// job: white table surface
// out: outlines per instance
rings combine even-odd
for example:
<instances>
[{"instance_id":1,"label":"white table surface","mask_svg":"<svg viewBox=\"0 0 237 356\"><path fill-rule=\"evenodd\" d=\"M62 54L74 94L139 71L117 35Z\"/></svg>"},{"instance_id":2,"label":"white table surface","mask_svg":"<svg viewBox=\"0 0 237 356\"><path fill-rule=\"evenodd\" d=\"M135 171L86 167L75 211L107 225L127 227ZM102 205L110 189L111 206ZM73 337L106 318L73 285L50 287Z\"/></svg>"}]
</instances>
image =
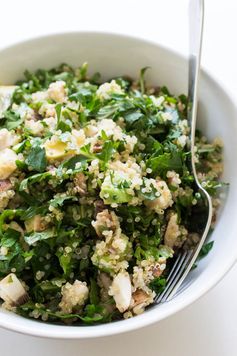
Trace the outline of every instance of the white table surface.
<instances>
[{"instance_id":1,"label":"white table surface","mask_svg":"<svg viewBox=\"0 0 237 356\"><path fill-rule=\"evenodd\" d=\"M42 356L63 356L67 355L92 356L125 356L129 355L144 356L237 356L237 264L229 273L212 291L184 310L169 318L155 325L133 332L112 337L87 340L65 341L42 339L26 336L0 329L0 355L9 356ZM9 0L1 3L0 32L0 47L7 46L17 41L44 34L76 30L92 30L109 31L135 35L155 41L184 53L187 53L187 8L188 0L122 0L118 1L104 0L56 0L47 1ZM206 20L203 56L203 66L216 76L237 97L237 48L236 44L237 24L236 18L237 10L237 0L206 0Z\"/></svg>"}]
</instances>

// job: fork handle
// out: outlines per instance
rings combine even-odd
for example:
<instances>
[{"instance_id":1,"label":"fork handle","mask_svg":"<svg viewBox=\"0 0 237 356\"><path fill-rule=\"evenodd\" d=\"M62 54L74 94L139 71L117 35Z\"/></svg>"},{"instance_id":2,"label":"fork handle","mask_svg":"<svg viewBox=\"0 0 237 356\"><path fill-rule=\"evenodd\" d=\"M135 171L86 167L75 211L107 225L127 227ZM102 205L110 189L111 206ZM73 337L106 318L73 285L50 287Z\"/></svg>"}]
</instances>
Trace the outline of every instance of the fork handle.
<instances>
[{"instance_id":1,"label":"fork handle","mask_svg":"<svg viewBox=\"0 0 237 356\"><path fill-rule=\"evenodd\" d=\"M201 55L203 33L204 15L204 0L190 0L189 3L189 60L188 93L189 107L188 114L188 118L191 129L190 139L191 143L191 151L193 152L194 148L197 111L198 93L198 88L200 71Z\"/></svg>"}]
</instances>

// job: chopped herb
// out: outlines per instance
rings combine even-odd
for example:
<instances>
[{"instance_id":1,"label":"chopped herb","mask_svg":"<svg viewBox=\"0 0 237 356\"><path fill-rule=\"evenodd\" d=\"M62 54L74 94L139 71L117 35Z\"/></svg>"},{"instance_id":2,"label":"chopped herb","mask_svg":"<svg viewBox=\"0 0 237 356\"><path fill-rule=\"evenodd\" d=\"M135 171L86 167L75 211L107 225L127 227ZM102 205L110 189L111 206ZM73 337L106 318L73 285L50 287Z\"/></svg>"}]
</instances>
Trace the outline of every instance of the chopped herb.
<instances>
[{"instance_id":1,"label":"chopped herb","mask_svg":"<svg viewBox=\"0 0 237 356\"><path fill-rule=\"evenodd\" d=\"M32 148L25 162L26 162L29 167L35 171L42 172L46 169L47 163L45 151L45 148L43 148L38 145Z\"/></svg>"},{"instance_id":2,"label":"chopped herb","mask_svg":"<svg viewBox=\"0 0 237 356\"><path fill-rule=\"evenodd\" d=\"M19 114L11 110L6 110L4 114L5 122L4 126L10 131L15 129L21 125L23 121L23 117L22 119Z\"/></svg>"}]
</instances>

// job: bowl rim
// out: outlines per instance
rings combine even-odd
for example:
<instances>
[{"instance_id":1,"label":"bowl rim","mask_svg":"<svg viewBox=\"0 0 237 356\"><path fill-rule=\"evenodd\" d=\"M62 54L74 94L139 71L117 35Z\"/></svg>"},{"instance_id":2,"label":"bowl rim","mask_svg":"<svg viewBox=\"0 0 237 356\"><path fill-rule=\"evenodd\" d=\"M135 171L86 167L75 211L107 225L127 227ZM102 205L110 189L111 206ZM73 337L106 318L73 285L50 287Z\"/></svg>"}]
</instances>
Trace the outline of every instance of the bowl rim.
<instances>
[{"instance_id":1,"label":"bowl rim","mask_svg":"<svg viewBox=\"0 0 237 356\"><path fill-rule=\"evenodd\" d=\"M205 286L198 290L194 296L186 297L184 301L180 300L169 309L157 316L157 312L153 314L149 311L141 315L131 319L93 326L63 326L55 324L49 324L21 317L21 322L16 323L12 320L3 320L0 317L0 327L23 334L41 337L59 339L81 339L103 337L133 331L138 329L155 323L177 313L203 296L219 282L233 266L237 261L237 252L225 265L221 271L206 282ZM15 47L19 47L32 44L37 41L57 38L65 36L96 36L101 37L105 36L134 41L156 47L182 60L187 60L187 56L180 52L148 39L132 35L122 34L118 32L102 31L59 31L61 32L51 33L31 37L18 41L12 42L8 45L0 48L0 54L8 51ZM205 68L201 67L201 72L202 76L219 90L223 92L233 108L237 111L236 95L232 92L220 78L216 78L215 74Z\"/></svg>"}]
</instances>

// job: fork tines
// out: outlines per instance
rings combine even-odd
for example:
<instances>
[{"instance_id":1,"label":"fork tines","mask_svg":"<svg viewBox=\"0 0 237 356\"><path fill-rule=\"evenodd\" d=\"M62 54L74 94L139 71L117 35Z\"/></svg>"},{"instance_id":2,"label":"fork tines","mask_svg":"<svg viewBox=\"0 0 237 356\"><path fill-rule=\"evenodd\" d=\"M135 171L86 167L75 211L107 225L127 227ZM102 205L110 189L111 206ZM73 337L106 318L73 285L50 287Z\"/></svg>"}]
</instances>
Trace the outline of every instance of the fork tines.
<instances>
[{"instance_id":1,"label":"fork tines","mask_svg":"<svg viewBox=\"0 0 237 356\"><path fill-rule=\"evenodd\" d=\"M167 278L167 283L165 288L163 292L162 292L156 296L155 301L157 303L161 303L170 300L174 295L177 290L177 285L180 285L180 281L184 274L184 272L190 261L193 255L194 251L193 248L192 250L188 250L179 252L174 263L170 272Z\"/></svg>"}]
</instances>

